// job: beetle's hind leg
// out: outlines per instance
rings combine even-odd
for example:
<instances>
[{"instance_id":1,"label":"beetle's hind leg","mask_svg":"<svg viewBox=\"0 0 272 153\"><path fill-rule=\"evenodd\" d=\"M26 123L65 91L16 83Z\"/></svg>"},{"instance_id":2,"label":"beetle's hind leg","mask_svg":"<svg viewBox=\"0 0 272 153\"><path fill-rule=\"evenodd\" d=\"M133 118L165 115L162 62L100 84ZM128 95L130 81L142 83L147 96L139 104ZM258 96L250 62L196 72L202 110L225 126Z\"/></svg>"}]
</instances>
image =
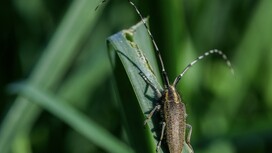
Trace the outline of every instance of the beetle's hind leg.
<instances>
[{"instance_id":1,"label":"beetle's hind leg","mask_svg":"<svg viewBox=\"0 0 272 153\"><path fill-rule=\"evenodd\" d=\"M192 126L190 124L186 124L186 128L187 127L189 131L187 135L186 142L187 145L189 146L191 153L194 153L193 149L190 143L191 136L192 132Z\"/></svg>"}]
</instances>

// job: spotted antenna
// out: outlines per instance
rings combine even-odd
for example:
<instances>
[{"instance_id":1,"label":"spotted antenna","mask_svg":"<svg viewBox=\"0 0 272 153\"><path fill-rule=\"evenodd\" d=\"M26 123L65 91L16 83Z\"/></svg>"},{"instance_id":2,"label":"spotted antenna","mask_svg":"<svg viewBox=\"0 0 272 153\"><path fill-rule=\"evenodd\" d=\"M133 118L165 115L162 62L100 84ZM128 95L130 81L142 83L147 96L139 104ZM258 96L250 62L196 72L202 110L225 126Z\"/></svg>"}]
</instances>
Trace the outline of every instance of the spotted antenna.
<instances>
[{"instance_id":1,"label":"spotted antenna","mask_svg":"<svg viewBox=\"0 0 272 153\"><path fill-rule=\"evenodd\" d=\"M179 76L178 75L174 81L173 86L176 86L179 82L180 80L187 71L196 63L200 60L210 55L215 53L220 55L225 61L227 65L231 71L231 72L234 76L234 71L232 66L226 55L221 51L216 49L212 50L206 52L202 55L198 57L193 61L185 67L185 68Z\"/></svg>"},{"instance_id":2,"label":"spotted antenna","mask_svg":"<svg viewBox=\"0 0 272 153\"><path fill-rule=\"evenodd\" d=\"M163 63L161 55L156 43L153 36L148 27L147 24L143 18L143 17L134 3L130 0L127 1L135 8L135 9L137 13L141 19L141 20L146 28L147 31L152 41L153 45L154 46L158 57L161 65L163 79L165 84L165 86L167 89L170 85L168 76L164 66L164 63Z\"/></svg>"},{"instance_id":3,"label":"spotted antenna","mask_svg":"<svg viewBox=\"0 0 272 153\"><path fill-rule=\"evenodd\" d=\"M216 49L205 52L203 55L202 55L198 57L188 65L185 68L180 75L175 78L173 85L175 88L177 84L178 84L180 80L187 71L195 64L200 60L210 55L215 53L221 56L225 61L227 65L231 71L232 74L234 74L234 71L230 62L227 57L222 51ZM154 46L158 57L161 65L163 79L165 84L165 88L168 88L170 85L168 76L163 63L161 55L154 38L148 27L146 22L143 18L143 17L134 3L130 0L127 1L135 8L135 9L137 13L141 19L141 20L144 24L149 35L152 41L153 45Z\"/></svg>"}]
</instances>

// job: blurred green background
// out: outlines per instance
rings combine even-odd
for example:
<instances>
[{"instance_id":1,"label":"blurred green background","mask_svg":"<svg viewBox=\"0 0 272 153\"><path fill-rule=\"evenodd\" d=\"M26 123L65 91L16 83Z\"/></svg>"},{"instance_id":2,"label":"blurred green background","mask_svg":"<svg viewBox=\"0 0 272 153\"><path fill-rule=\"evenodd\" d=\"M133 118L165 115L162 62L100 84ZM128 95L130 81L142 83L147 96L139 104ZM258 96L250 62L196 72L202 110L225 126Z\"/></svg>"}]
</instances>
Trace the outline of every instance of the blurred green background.
<instances>
[{"instance_id":1,"label":"blurred green background","mask_svg":"<svg viewBox=\"0 0 272 153\"><path fill-rule=\"evenodd\" d=\"M57 1L49 0L45 1L37 0L14 0L0 2L1 11L0 94L0 153L45 153L52 152L79 153L132 152L135 148L129 147L127 134L122 120L126 114L121 113L120 104L116 95L118 86L123 84L115 84L112 74L112 70L107 53L106 39L112 34L136 24L139 20L135 11L126 0L113 0L101 5L98 11L93 11L101 0L81 0L73 1L65 0ZM191 143L196 153L272 153L272 70L269 65L272 65L272 1L266 0L231 0L227 1L175 0L165 1L161 0L155 1L134 1L144 16L150 15L150 24L151 30L160 49L171 81L181 72L186 65L199 55L208 50L216 48L224 51L232 63L236 73L233 77L221 59L215 56L209 57L199 63L190 70L181 81L178 87L187 105L188 121L193 127ZM18 90L22 91L19 95Z\"/></svg>"}]
</instances>

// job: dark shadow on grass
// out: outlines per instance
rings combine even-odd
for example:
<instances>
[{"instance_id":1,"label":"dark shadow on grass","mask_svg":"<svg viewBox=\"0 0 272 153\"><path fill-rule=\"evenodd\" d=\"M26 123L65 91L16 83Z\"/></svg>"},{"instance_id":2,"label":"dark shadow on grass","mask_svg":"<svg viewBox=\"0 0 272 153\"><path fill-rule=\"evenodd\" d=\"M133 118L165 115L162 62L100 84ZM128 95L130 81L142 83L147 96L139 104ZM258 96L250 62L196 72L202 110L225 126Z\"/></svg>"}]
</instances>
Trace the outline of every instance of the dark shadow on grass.
<instances>
[{"instance_id":1,"label":"dark shadow on grass","mask_svg":"<svg viewBox=\"0 0 272 153\"><path fill-rule=\"evenodd\" d=\"M126 55L122 52L118 50L115 51L127 59L135 68L139 70L139 76L143 78L143 79L146 83L146 85L144 93L146 98L153 102L153 104L152 102L153 108L158 104L160 104L160 97L158 97L156 93L156 89L155 86L149 84L152 83L149 81L148 83L143 77L143 75L148 79L143 72L139 66L134 62ZM161 122L163 118L162 117L162 113L161 115L160 111L156 111L152 117L151 119L154 126L155 127L151 129L151 131L156 133L157 134L153 136L158 142L161 134L162 127L160 123ZM167 145L166 146L166 141L163 141L161 147L163 151L164 152L168 152ZM152 97L148 95L147 94L148 87L151 87L153 91L155 96L153 97ZM147 112L143 113L146 115L148 115L152 110L152 109ZM145 129L145 126L144 127Z\"/></svg>"}]
</instances>

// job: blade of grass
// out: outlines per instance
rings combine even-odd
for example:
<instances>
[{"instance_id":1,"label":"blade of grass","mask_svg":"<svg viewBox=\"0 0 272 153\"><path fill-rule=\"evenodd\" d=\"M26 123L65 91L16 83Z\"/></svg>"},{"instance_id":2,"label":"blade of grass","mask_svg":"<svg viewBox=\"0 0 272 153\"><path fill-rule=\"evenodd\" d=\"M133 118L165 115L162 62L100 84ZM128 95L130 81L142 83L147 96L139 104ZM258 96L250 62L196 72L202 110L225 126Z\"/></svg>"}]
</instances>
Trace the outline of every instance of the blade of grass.
<instances>
[{"instance_id":1,"label":"blade of grass","mask_svg":"<svg viewBox=\"0 0 272 153\"><path fill-rule=\"evenodd\" d=\"M234 64L237 70L237 76L235 79L235 83L229 83L229 77L221 78L220 84L222 82L222 86L220 90L217 90L217 95L223 99L225 98L229 100L223 104L226 111L230 114L238 114L240 106L243 102L242 98L247 96L248 91L250 83L255 81L255 75L258 74L260 65L262 60L262 55L268 55L266 53L269 49L271 45L270 41L272 38L271 32L272 20L269 16L269 12L272 8L272 1L262 1L256 9L252 19L249 23L243 39L237 49L237 53ZM222 108L222 103L213 103L216 105L220 105ZM222 97L226 95L228 97ZM246 58L246 60L242 59Z\"/></svg>"},{"instance_id":2,"label":"blade of grass","mask_svg":"<svg viewBox=\"0 0 272 153\"><path fill-rule=\"evenodd\" d=\"M154 139L150 130L142 131L144 118L143 114L147 114L153 108L156 103L156 97L154 92L147 84L143 79L139 73L143 73L156 88L162 91L161 85L159 84L160 80L160 74L157 67L156 60L150 39L141 21L140 23L127 30L124 30L112 36L108 39L109 45L109 50L112 63L115 67L115 75L123 109L124 117L125 115L126 129L130 142L134 149L138 152L155 152L156 144L158 143L157 139ZM160 136L160 126L158 118L155 115L152 120L148 122L148 127L153 130L155 129L154 137ZM159 152L167 152L165 146L163 145ZM183 153L188 152L187 145L183 151ZM115 58L115 55L118 55L118 58ZM127 82L130 81L131 85ZM139 111L138 109L142 109ZM141 148L142 150L138 149Z\"/></svg>"},{"instance_id":3,"label":"blade of grass","mask_svg":"<svg viewBox=\"0 0 272 153\"><path fill-rule=\"evenodd\" d=\"M94 12L94 9L98 2L86 0L80 1L74 1L69 9L67 13L45 51L39 62L30 77L29 82L43 89L55 89L61 79L73 61L73 59L79 50L78 48L82 42L87 33L95 24L95 20L98 16L100 12ZM3 121L1 126L0 137L0 147L1 153L7 153L9 150L17 133L24 131L29 131L33 123L38 116L40 112L40 108L36 105L30 102L26 99L20 96L18 97Z\"/></svg>"},{"instance_id":4,"label":"blade of grass","mask_svg":"<svg viewBox=\"0 0 272 153\"><path fill-rule=\"evenodd\" d=\"M215 122L208 122L211 121L221 121L224 119L236 118L237 114L241 114L241 108L243 107L244 101L249 95L250 90L252 85L256 80L256 75L260 76L259 74L261 61L265 61L262 57L264 54L267 58L269 56L266 52L270 50L271 44L270 40L272 39L272 29L270 28L272 25L272 20L269 16L269 12L272 8L272 1L261 1L256 8L251 20L249 23L242 41L237 48L234 63L234 67L236 70L236 74L235 79L229 77L229 75L223 75L218 82L214 91L217 96L211 104L212 104L207 112L212 112L216 111L216 115L208 115L203 118L203 123L209 123L209 125L205 127L203 131L208 131L214 127ZM232 122L226 122L225 129L233 127ZM215 69L219 72L215 72L215 74L219 74L220 69ZM218 108L225 108L219 111L218 112ZM252 127L255 125L260 126L256 122ZM217 127L218 130L222 127Z\"/></svg>"},{"instance_id":5,"label":"blade of grass","mask_svg":"<svg viewBox=\"0 0 272 153\"><path fill-rule=\"evenodd\" d=\"M133 151L127 146L118 140L102 127L101 127L84 115L72 107L67 104L67 102L60 100L48 93L46 93L31 85L27 85L15 84L13 88L20 91L22 96L30 101L42 106L45 109L62 120L75 130L84 136L97 145L109 152L118 153L132 153Z\"/></svg>"}]
</instances>

